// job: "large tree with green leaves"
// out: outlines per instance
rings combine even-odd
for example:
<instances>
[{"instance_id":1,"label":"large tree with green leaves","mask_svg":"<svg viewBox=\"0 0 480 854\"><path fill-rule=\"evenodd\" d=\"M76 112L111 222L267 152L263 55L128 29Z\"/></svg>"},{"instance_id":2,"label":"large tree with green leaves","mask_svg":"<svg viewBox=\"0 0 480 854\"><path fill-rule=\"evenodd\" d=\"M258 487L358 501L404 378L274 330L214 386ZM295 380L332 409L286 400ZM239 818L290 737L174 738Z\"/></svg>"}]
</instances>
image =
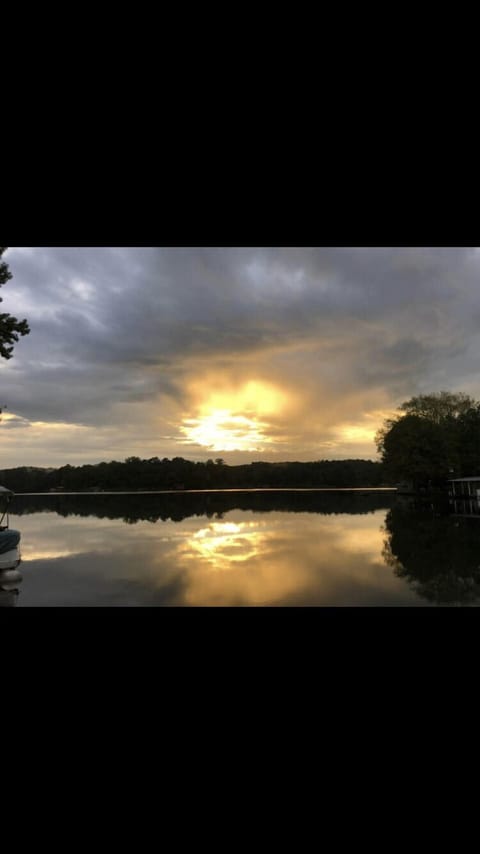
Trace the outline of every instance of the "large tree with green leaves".
<instances>
[{"instance_id":1,"label":"large tree with green leaves","mask_svg":"<svg viewBox=\"0 0 480 854\"><path fill-rule=\"evenodd\" d=\"M415 415L433 423L440 424L445 423L452 419L457 419L475 407L476 403L474 399L463 392L455 393L444 391L416 396L400 405L399 409L407 415Z\"/></svg>"},{"instance_id":2,"label":"large tree with green leaves","mask_svg":"<svg viewBox=\"0 0 480 854\"><path fill-rule=\"evenodd\" d=\"M400 415L387 421L377 435L376 442L387 472L392 478L411 481L416 488L429 485L439 485L451 476L480 475L480 404L465 393L442 392L416 396L405 402L399 407Z\"/></svg>"},{"instance_id":3,"label":"large tree with green leaves","mask_svg":"<svg viewBox=\"0 0 480 854\"><path fill-rule=\"evenodd\" d=\"M18 340L20 336L26 336L30 331L28 323L26 319L20 321L8 313L0 313L0 356L9 360L12 356L14 345ZM7 263L1 259L7 248L8 247L0 247L0 287L10 280L12 276ZM0 296L0 303L2 299Z\"/></svg>"}]
</instances>

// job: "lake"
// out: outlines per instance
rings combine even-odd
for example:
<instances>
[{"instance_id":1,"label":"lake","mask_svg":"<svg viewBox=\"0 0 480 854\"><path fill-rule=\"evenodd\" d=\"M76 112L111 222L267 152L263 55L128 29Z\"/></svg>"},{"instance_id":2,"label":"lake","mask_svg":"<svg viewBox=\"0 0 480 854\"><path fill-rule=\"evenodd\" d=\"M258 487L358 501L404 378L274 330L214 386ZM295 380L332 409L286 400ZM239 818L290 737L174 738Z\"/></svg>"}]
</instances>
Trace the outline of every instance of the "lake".
<instances>
[{"instance_id":1,"label":"lake","mask_svg":"<svg viewBox=\"0 0 480 854\"><path fill-rule=\"evenodd\" d=\"M420 502L386 491L247 491L140 494L15 495L10 511L10 527L21 531L21 578L15 590L0 590L1 605L31 606L388 606L475 605L480 602L480 518L476 502L441 503Z\"/></svg>"}]
</instances>

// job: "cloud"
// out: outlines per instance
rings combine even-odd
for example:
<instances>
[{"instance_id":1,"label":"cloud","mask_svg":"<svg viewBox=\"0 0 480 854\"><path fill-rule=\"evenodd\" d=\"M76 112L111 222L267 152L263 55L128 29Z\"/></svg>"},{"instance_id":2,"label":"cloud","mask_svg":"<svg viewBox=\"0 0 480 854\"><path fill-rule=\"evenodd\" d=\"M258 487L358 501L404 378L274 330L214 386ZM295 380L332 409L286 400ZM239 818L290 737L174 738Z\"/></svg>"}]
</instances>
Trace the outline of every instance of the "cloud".
<instances>
[{"instance_id":1,"label":"cloud","mask_svg":"<svg viewBox=\"0 0 480 854\"><path fill-rule=\"evenodd\" d=\"M22 429L31 427L31 423L26 419L13 415L8 414L4 414L1 418L2 428L3 430Z\"/></svg>"},{"instance_id":2,"label":"cloud","mask_svg":"<svg viewBox=\"0 0 480 854\"><path fill-rule=\"evenodd\" d=\"M474 248L125 248L11 248L5 256L14 277L2 291L4 310L30 321L31 334L17 343L13 360L0 366L0 389L5 405L24 425L37 424L35 430L19 430L4 420L0 451L20 465L24 459L40 464L111 458L114 454L208 456L206 448L178 444L183 418L198 418L200 405L214 387L240 388L252 380L273 386L289 403L266 417L276 443L270 444L264 458L277 458L278 453L301 459L323 456L375 456L374 444L363 438L372 412L389 411L412 394L442 388L464 390L479 397L480 313L477 297L480 255ZM66 428L62 434L56 423L82 429L82 440ZM248 454L231 452L226 461L249 459ZM24 432L25 442L5 440Z\"/></svg>"}]
</instances>

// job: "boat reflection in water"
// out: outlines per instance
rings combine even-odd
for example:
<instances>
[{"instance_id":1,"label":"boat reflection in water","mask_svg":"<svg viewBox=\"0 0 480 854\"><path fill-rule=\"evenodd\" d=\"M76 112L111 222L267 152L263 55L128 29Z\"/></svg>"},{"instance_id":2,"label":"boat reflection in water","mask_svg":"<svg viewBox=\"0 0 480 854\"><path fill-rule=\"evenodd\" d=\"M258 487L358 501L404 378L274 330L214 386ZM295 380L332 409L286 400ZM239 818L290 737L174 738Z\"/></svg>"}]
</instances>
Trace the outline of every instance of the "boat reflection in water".
<instances>
[{"instance_id":1,"label":"boat reflection in water","mask_svg":"<svg viewBox=\"0 0 480 854\"><path fill-rule=\"evenodd\" d=\"M15 606L19 591L18 586L24 578L18 568L21 562L21 557L19 549L20 533L14 530L0 531L0 606Z\"/></svg>"},{"instance_id":2,"label":"boat reflection in water","mask_svg":"<svg viewBox=\"0 0 480 854\"><path fill-rule=\"evenodd\" d=\"M18 587L24 578L17 568L10 570L4 570L0 571L0 607L16 606L17 598L20 592Z\"/></svg>"},{"instance_id":3,"label":"boat reflection in water","mask_svg":"<svg viewBox=\"0 0 480 854\"><path fill-rule=\"evenodd\" d=\"M0 520L0 606L15 606L19 592L18 586L24 578L18 569L21 562L21 556L19 548L20 534L17 530L9 529L8 522L8 507L14 493L4 487L0 487L0 513L2 513Z\"/></svg>"}]
</instances>

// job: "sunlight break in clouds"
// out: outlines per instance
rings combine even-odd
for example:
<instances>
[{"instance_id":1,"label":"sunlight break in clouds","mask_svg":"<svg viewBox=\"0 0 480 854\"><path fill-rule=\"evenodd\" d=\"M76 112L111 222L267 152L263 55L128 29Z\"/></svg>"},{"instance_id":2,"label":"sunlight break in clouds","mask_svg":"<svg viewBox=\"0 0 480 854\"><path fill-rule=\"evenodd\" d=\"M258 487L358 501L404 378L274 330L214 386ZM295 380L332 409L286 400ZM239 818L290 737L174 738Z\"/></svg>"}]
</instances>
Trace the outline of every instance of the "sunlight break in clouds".
<instances>
[{"instance_id":1,"label":"sunlight break in clouds","mask_svg":"<svg viewBox=\"0 0 480 854\"><path fill-rule=\"evenodd\" d=\"M274 439L268 435L269 423L259 417L282 413L287 399L285 393L267 383L256 381L249 381L236 390L225 388L208 393L206 399L200 404L196 418L185 417L180 429L185 438L181 440L188 444L196 444L214 451L261 451L268 445L273 443ZM200 398L203 390L196 386L196 393Z\"/></svg>"},{"instance_id":2,"label":"sunlight break in clouds","mask_svg":"<svg viewBox=\"0 0 480 854\"><path fill-rule=\"evenodd\" d=\"M243 415L235 415L229 410L215 410L208 415L204 415L194 419L186 419L180 429L186 438L185 443L199 445L214 451L261 451L264 446L272 441L263 431L268 428L268 425Z\"/></svg>"}]
</instances>

